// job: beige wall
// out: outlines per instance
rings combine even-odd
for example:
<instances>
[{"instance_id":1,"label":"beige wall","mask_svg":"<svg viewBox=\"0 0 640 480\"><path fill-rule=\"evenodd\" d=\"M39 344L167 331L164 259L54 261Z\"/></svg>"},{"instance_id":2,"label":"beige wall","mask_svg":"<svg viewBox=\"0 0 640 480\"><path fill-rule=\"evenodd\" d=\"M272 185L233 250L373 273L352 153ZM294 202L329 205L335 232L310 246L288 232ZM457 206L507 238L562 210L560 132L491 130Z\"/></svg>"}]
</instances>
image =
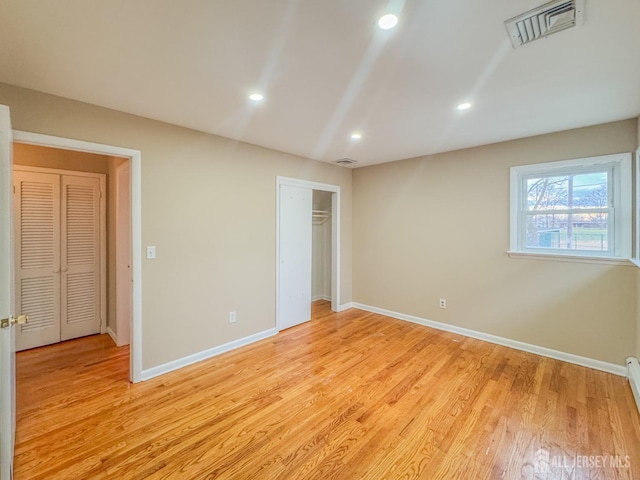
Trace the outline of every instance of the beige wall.
<instances>
[{"instance_id":1,"label":"beige wall","mask_svg":"<svg viewBox=\"0 0 640 480\"><path fill-rule=\"evenodd\" d=\"M137 149L142 151L142 243L157 246L157 260L143 260L142 280L143 342L143 370L220 345L275 326L275 279L276 179L278 175L340 185L342 193L341 218L341 302L351 302L351 219L352 175L351 170L122 113L28 90L0 84L0 103L10 106L15 129ZM237 323L230 325L227 320L229 311L237 311Z\"/></svg>"},{"instance_id":2,"label":"beige wall","mask_svg":"<svg viewBox=\"0 0 640 480\"><path fill-rule=\"evenodd\" d=\"M509 258L506 253L509 246L509 166L632 151L637 147L637 123L636 119L357 169L353 173L354 257L354 301L554 349L622 365L626 357L635 351L636 325L636 269L632 267ZM438 298L447 298L447 309L438 308Z\"/></svg>"},{"instance_id":3,"label":"beige wall","mask_svg":"<svg viewBox=\"0 0 640 480\"><path fill-rule=\"evenodd\" d=\"M14 143L13 148L13 160L15 165L32 166L36 167L68 170L108 174L108 163L109 157L101 155L45 147L18 143Z\"/></svg>"},{"instance_id":4,"label":"beige wall","mask_svg":"<svg viewBox=\"0 0 640 480\"><path fill-rule=\"evenodd\" d=\"M117 291L116 286L116 236L118 227L116 201L117 197L116 182L116 168L128 160L117 157L107 157L108 175L108 198L107 228L108 271L108 307L107 326L115 333L117 333L116 308Z\"/></svg>"}]
</instances>

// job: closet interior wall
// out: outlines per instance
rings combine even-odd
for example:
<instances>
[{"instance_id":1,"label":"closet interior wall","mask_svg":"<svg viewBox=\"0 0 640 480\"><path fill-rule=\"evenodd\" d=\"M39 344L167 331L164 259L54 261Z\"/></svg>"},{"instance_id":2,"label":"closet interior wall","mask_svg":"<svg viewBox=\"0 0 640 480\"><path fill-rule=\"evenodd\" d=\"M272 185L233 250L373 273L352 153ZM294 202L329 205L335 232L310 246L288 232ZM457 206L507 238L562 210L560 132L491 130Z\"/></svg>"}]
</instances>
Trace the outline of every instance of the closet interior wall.
<instances>
[{"instance_id":1,"label":"closet interior wall","mask_svg":"<svg viewBox=\"0 0 640 480\"><path fill-rule=\"evenodd\" d=\"M321 300L331 301L331 244L332 238L331 223L331 192L313 190L313 197L312 247L312 301Z\"/></svg>"}]
</instances>

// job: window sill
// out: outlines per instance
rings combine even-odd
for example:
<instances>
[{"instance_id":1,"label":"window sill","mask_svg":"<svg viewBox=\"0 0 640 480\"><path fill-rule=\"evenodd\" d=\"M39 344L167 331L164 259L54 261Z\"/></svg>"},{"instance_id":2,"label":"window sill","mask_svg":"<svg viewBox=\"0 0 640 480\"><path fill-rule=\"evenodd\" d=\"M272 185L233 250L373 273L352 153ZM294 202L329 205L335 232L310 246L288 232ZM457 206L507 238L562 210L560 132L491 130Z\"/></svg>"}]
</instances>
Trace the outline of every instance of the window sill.
<instances>
[{"instance_id":1,"label":"window sill","mask_svg":"<svg viewBox=\"0 0 640 480\"><path fill-rule=\"evenodd\" d=\"M552 261L599 264L616 265L631 266L635 265L640 267L640 262L627 258L595 256L571 255L549 253L508 251L507 253L510 258L528 259Z\"/></svg>"},{"instance_id":2,"label":"window sill","mask_svg":"<svg viewBox=\"0 0 640 480\"><path fill-rule=\"evenodd\" d=\"M635 259L631 258L633 259L629 259L630 262L637 267L640 268L640 259Z\"/></svg>"}]
</instances>

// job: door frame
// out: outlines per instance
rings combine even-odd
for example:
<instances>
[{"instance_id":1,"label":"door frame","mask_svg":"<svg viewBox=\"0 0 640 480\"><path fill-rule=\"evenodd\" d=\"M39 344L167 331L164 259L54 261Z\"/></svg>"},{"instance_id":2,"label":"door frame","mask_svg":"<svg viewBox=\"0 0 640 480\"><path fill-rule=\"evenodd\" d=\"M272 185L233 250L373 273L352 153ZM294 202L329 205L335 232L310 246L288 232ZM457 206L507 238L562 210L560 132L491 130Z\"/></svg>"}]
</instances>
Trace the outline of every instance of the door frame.
<instances>
[{"instance_id":1,"label":"door frame","mask_svg":"<svg viewBox=\"0 0 640 480\"><path fill-rule=\"evenodd\" d=\"M276 294L276 329L280 332L280 317L279 313L280 309L279 301L280 295L280 208L281 186L285 185L288 186L308 188L312 190L317 190L331 192L331 225L332 229L331 233L332 237L331 246L331 310L337 313L340 309L340 242L341 237L340 226L340 218L341 190L340 186L315 182L287 177L277 176L276 181Z\"/></svg>"},{"instance_id":2,"label":"door frame","mask_svg":"<svg viewBox=\"0 0 640 480\"><path fill-rule=\"evenodd\" d=\"M130 163L131 245L132 307L130 355L130 382L137 383L142 381L142 250L141 227L141 152L138 150L89 142L78 140L29 132L13 130L13 142L77 151L102 155L116 156L128 159Z\"/></svg>"}]
</instances>

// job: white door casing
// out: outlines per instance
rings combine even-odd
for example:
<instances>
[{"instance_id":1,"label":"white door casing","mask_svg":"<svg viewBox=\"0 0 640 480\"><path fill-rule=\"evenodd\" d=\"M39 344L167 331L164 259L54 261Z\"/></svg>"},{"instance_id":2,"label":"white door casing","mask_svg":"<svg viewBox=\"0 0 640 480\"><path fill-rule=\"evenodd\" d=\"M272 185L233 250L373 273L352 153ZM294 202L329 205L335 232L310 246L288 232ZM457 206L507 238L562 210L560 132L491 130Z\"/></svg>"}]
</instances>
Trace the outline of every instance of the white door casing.
<instances>
[{"instance_id":1,"label":"white door casing","mask_svg":"<svg viewBox=\"0 0 640 480\"><path fill-rule=\"evenodd\" d=\"M12 210L12 133L9 108L0 104L0 318L9 318L14 312L13 283ZM13 475L13 462L15 438L16 416L15 375L15 327L0 328L0 480L10 480Z\"/></svg>"}]
</instances>

